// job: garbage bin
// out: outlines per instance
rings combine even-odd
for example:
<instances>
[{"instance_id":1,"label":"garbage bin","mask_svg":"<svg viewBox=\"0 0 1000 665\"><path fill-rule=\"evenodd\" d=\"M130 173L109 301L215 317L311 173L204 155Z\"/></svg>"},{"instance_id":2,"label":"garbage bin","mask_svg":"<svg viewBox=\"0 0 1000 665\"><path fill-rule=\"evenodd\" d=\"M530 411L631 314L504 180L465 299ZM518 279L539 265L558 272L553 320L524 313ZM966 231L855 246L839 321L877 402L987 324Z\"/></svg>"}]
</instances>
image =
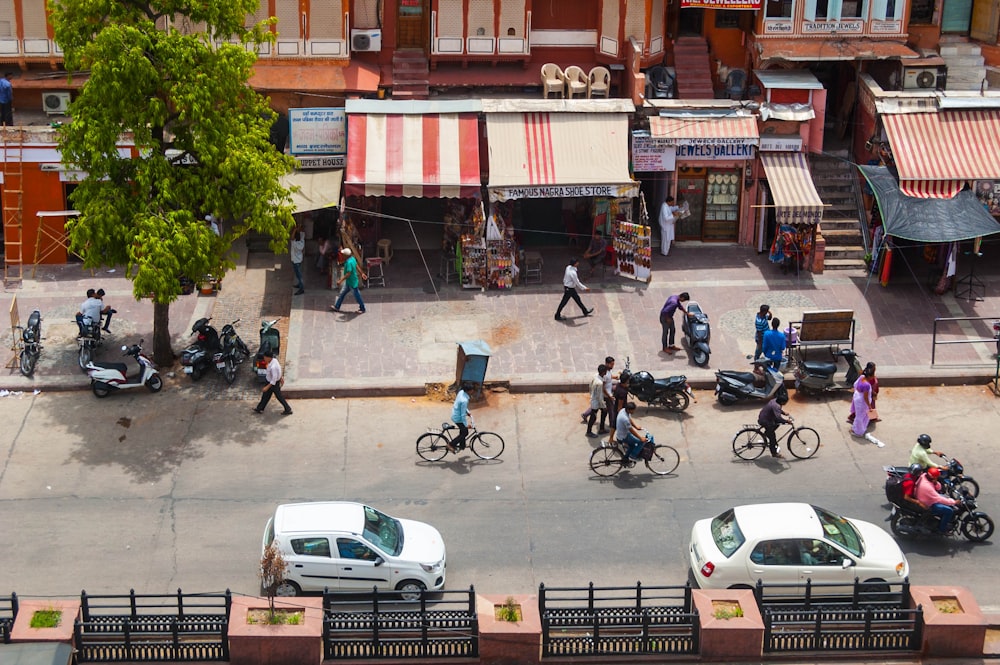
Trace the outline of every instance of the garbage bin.
<instances>
[{"instance_id":1,"label":"garbage bin","mask_svg":"<svg viewBox=\"0 0 1000 665\"><path fill-rule=\"evenodd\" d=\"M481 340L459 342L458 349L456 379L456 385L461 386L462 382L467 381L481 386L484 381L491 350L486 342Z\"/></svg>"}]
</instances>

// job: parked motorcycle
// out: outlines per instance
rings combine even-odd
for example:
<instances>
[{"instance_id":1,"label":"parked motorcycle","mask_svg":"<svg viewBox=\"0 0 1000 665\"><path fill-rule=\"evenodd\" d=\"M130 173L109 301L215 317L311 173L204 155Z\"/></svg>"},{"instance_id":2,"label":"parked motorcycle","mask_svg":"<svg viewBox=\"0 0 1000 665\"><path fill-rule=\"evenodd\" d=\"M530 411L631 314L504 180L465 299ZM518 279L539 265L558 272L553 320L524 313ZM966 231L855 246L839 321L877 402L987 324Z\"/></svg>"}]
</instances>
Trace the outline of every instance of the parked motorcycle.
<instances>
[{"instance_id":1,"label":"parked motorcycle","mask_svg":"<svg viewBox=\"0 0 1000 665\"><path fill-rule=\"evenodd\" d=\"M86 372L92 360L97 348L103 344L101 322L97 321L89 324L84 324L83 330L77 338L78 346L78 364L81 370Z\"/></svg>"},{"instance_id":2,"label":"parked motorcycle","mask_svg":"<svg viewBox=\"0 0 1000 665\"><path fill-rule=\"evenodd\" d=\"M760 399L767 400L780 395L787 397L788 393L784 385L784 375L770 366L770 362L766 357L753 361L754 368L752 372L745 372L733 370L721 370L716 372L717 383L715 393L719 402L724 405L731 405L742 399Z\"/></svg>"},{"instance_id":3,"label":"parked motorcycle","mask_svg":"<svg viewBox=\"0 0 1000 665\"><path fill-rule=\"evenodd\" d=\"M843 349L834 354L834 362L821 362L796 359L794 374L796 390L808 393L818 393L826 391L852 390L855 382L862 372L863 368L856 352L851 349ZM837 380L836 375L838 367L836 358L844 358L847 363L846 373L841 380Z\"/></svg>"},{"instance_id":4,"label":"parked motorcycle","mask_svg":"<svg viewBox=\"0 0 1000 665\"><path fill-rule=\"evenodd\" d=\"M979 483L971 476L964 475L964 467L957 459L949 458L943 454L938 455L947 462L947 468L941 470L941 479L942 485L957 489L963 487L967 488L970 495L974 498L978 497L980 492ZM901 478L908 472L909 466L884 466L883 468L890 477Z\"/></svg>"},{"instance_id":5,"label":"parked motorcycle","mask_svg":"<svg viewBox=\"0 0 1000 665\"><path fill-rule=\"evenodd\" d=\"M710 327L708 315L703 311L698 303L693 301L689 301L684 305L688 315L682 317L682 331L693 361L700 367L704 367L708 365L711 350L709 345L710 339Z\"/></svg>"},{"instance_id":6,"label":"parked motorcycle","mask_svg":"<svg viewBox=\"0 0 1000 665\"><path fill-rule=\"evenodd\" d=\"M192 334L197 336L196 342L188 347L182 352L181 363L184 373L189 375L195 381L200 380L209 367L210 363L214 363L216 354L221 353L222 347L219 334L215 328L210 325L210 318L200 318L192 326Z\"/></svg>"},{"instance_id":7,"label":"parked motorcycle","mask_svg":"<svg viewBox=\"0 0 1000 665\"><path fill-rule=\"evenodd\" d=\"M264 358L264 352L269 351L276 356L280 350L280 331L275 328L278 320L266 321L262 321L260 332L260 345L255 357L255 369L260 381L266 380L266 376L267 362Z\"/></svg>"},{"instance_id":8,"label":"parked motorcycle","mask_svg":"<svg viewBox=\"0 0 1000 665\"><path fill-rule=\"evenodd\" d=\"M249 349L236 332L235 325L241 320L237 319L233 322L225 325L222 330L221 335L222 352L216 356L216 369L222 371L228 384L232 384L235 379L237 366L243 363L250 355Z\"/></svg>"},{"instance_id":9,"label":"parked motorcycle","mask_svg":"<svg viewBox=\"0 0 1000 665\"><path fill-rule=\"evenodd\" d=\"M122 355L133 357L138 365L138 372L130 382L127 373L127 367L125 363L90 362L87 367L93 393L99 398L107 397L112 391L132 389L144 386L151 392L157 392L161 390L163 382L151 360L143 354L141 344L145 341L140 339L140 343L130 346L122 346Z\"/></svg>"},{"instance_id":10,"label":"parked motorcycle","mask_svg":"<svg viewBox=\"0 0 1000 665\"><path fill-rule=\"evenodd\" d=\"M20 327L22 332L22 347L19 358L19 365L21 374L28 378L32 376L42 349L40 325L41 319L39 310L34 310L30 315L26 326Z\"/></svg>"},{"instance_id":11,"label":"parked motorcycle","mask_svg":"<svg viewBox=\"0 0 1000 665\"><path fill-rule=\"evenodd\" d=\"M971 542L982 542L988 540L994 531L994 522L986 513L977 510L976 498L964 487L959 487L952 495L959 501L953 507L955 514L946 533L938 532L939 518L914 502L896 497L889 497L888 484L886 494L892 505L889 519L892 532L900 537L933 536L952 537L959 533Z\"/></svg>"},{"instance_id":12,"label":"parked motorcycle","mask_svg":"<svg viewBox=\"0 0 1000 665\"><path fill-rule=\"evenodd\" d=\"M641 401L651 406L664 406L668 411L677 412L684 411L694 397L685 375L679 375L661 379L655 379L649 372L641 371L631 375L628 388L629 393Z\"/></svg>"}]
</instances>

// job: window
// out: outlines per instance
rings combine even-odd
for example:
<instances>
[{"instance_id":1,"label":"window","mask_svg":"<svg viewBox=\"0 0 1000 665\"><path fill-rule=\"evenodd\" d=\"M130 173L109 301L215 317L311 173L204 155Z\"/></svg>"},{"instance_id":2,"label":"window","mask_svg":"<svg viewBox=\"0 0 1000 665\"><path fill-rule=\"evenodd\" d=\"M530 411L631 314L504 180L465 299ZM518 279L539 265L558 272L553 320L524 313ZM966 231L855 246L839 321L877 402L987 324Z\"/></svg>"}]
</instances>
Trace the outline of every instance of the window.
<instances>
[{"instance_id":1,"label":"window","mask_svg":"<svg viewBox=\"0 0 1000 665\"><path fill-rule=\"evenodd\" d=\"M875 20L889 21L901 19L904 2L903 0L873 0L872 18ZM920 2L914 2L914 13L919 3ZM930 2L931 12L933 14L933 2ZM915 22L913 17L911 14L911 22Z\"/></svg>"},{"instance_id":2,"label":"window","mask_svg":"<svg viewBox=\"0 0 1000 665\"><path fill-rule=\"evenodd\" d=\"M301 555L325 557L330 558L331 554L329 541L326 537L320 538L309 538L291 539L291 546L294 553Z\"/></svg>"},{"instance_id":3,"label":"window","mask_svg":"<svg viewBox=\"0 0 1000 665\"><path fill-rule=\"evenodd\" d=\"M395 556L402 552L403 542L403 536L402 525L396 520L366 505L364 509L365 520L362 535L380 549Z\"/></svg>"},{"instance_id":4,"label":"window","mask_svg":"<svg viewBox=\"0 0 1000 665\"><path fill-rule=\"evenodd\" d=\"M834 547L830 544L824 541L815 539L809 540L799 540L801 563L806 565L841 566L844 556Z\"/></svg>"},{"instance_id":5,"label":"window","mask_svg":"<svg viewBox=\"0 0 1000 665\"><path fill-rule=\"evenodd\" d=\"M910 19L909 22L912 24L920 24L927 25L932 24L933 20L934 6L934 0L912 0ZM901 4L900 0L897 0L897 4Z\"/></svg>"},{"instance_id":6,"label":"window","mask_svg":"<svg viewBox=\"0 0 1000 665\"><path fill-rule=\"evenodd\" d=\"M377 558L377 554L363 543L349 538L337 538L337 545L340 558L373 561Z\"/></svg>"},{"instance_id":7,"label":"window","mask_svg":"<svg viewBox=\"0 0 1000 665\"><path fill-rule=\"evenodd\" d=\"M769 19L790 19L792 16L793 4L792 0L767 0L765 6L765 17Z\"/></svg>"},{"instance_id":8,"label":"window","mask_svg":"<svg viewBox=\"0 0 1000 665\"><path fill-rule=\"evenodd\" d=\"M736 520L734 510L730 509L712 520L711 527L711 532L715 543L724 556L729 557L745 543L745 538L742 533Z\"/></svg>"},{"instance_id":9,"label":"window","mask_svg":"<svg viewBox=\"0 0 1000 665\"><path fill-rule=\"evenodd\" d=\"M849 552L857 556L863 556L863 542L860 535L851 523L845 518L814 506L812 506L818 517L823 531L828 539L842 546Z\"/></svg>"},{"instance_id":10,"label":"window","mask_svg":"<svg viewBox=\"0 0 1000 665\"><path fill-rule=\"evenodd\" d=\"M844 19L855 19L864 17L867 11L867 0L805 0L805 19L811 21L838 21ZM889 1L902 2L902 0L886 0Z\"/></svg>"},{"instance_id":11,"label":"window","mask_svg":"<svg viewBox=\"0 0 1000 665\"><path fill-rule=\"evenodd\" d=\"M739 21L741 12L736 10L715 10L715 28L739 28Z\"/></svg>"},{"instance_id":12,"label":"window","mask_svg":"<svg viewBox=\"0 0 1000 665\"><path fill-rule=\"evenodd\" d=\"M799 547L795 540L773 540L760 542L754 549L750 556L751 561L760 565L799 565L800 561Z\"/></svg>"}]
</instances>

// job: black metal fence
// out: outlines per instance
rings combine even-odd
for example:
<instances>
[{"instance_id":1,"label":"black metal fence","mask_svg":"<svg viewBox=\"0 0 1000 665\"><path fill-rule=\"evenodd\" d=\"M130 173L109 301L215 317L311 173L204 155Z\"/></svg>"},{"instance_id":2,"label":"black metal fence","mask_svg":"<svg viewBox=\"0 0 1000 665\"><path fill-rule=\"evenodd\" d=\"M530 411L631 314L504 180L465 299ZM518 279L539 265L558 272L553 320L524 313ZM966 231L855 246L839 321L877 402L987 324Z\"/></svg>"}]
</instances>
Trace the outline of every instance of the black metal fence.
<instances>
[{"instance_id":1,"label":"black metal fence","mask_svg":"<svg viewBox=\"0 0 1000 665\"><path fill-rule=\"evenodd\" d=\"M327 592L323 594L323 633L324 659L419 658L474 658L479 656L479 626L474 588L466 591L423 592L417 602L399 600L398 594L374 591L369 594L346 596Z\"/></svg>"},{"instance_id":2,"label":"black metal fence","mask_svg":"<svg viewBox=\"0 0 1000 665\"><path fill-rule=\"evenodd\" d=\"M639 582L633 587L595 587L592 582L587 588L550 588L540 585L538 599L542 630L542 657L666 654L696 654L699 648L699 626L697 610L692 605L690 586L642 586Z\"/></svg>"},{"instance_id":3,"label":"black metal fence","mask_svg":"<svg viewBox=\"0 0 1000 665\"><path fill-rule=\"evenodd\" d=\"M180 590L175 594L136 594L133 589L128 595L88 595L85 591L81 595L81 619L74 623L74 646L77 652L77 662L166 661L229 661L228 624L231 607L231 596L228 590L224 593L184 594Z\"/></svg>"},{"instance_id":4,"label":"black metal fence","mask_svg":"<svg viewBox=\"0 0 1000 665\"><path fill-rule=\"evenodd\" d=\"M18 610L18 602L16 593L11 593L11 596L0 596L0 641L6 644L10 642L10 635Z\"/></svg>"},{"instance_id":5,"label":"black metal fence","mask_svg":"<svg viewBox=\"0 0 1000 665\"><path fill-rule=\"evenodd\" d=\"M754 589L755 598L760 609L792 605L808 609L815 606L829 607L834 606L856 609L868 606L908 608L911 603L909 578L897 582L861 582L857 577L852 582L844 584L832 583L815 583L808 579L804 584L790 583L765 585L759 580Z\"/></svg>"}]
</instances>

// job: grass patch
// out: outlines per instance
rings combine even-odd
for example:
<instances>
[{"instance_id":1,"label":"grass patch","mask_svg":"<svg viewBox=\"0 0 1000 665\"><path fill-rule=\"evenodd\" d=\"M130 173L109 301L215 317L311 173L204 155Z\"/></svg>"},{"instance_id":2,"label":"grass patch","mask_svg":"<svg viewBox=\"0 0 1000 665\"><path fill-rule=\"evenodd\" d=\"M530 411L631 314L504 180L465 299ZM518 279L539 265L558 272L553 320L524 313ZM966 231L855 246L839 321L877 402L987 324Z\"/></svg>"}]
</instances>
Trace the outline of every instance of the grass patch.
<instances>
[{"instance_id":1,"label":"grass patch","mask_svg":"<svg viewBox=\"0 0 1000 665\"><path fill-rule=\"evenodd\" d=\"M257 625L300 625L304 620L304 610L285 610L277 609L273 613L267 609L255 609L249 611L247 617L247 623Z\"/></svg>"},{"instance_id":2,"label":"grass patch","mask_svg":"<svg viewBox=\"0 0 1000 665\"><path fill-rule=\"evenodd\" d=\"M498 621L513 622L519 622L522 618L521 607L512 596L508 596L504 604L494 606L495 612L495 617Z\"/></svg>"},{"instance_id":3,"label":"grass patch","mask_svg":"<svg viewBox=\"0 0 1000 665\"><path fill-rule=\"evenodd\" d=\"M48 609L46 610L39 610L34 612L30 624L30 628L54 628L60 626L61 620L62 610Z\"/></svg>"}]
</instances>

